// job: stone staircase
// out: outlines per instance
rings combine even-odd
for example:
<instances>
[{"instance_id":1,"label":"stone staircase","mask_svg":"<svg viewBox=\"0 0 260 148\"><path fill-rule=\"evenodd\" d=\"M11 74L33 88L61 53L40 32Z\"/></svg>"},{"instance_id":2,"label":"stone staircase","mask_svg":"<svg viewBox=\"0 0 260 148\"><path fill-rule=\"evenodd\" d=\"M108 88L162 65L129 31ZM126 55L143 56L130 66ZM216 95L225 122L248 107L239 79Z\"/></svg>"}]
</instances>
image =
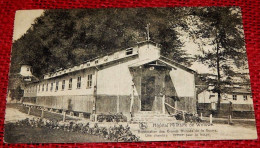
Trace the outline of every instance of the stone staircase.
<instances>
[{"instance_id":1,"label":"stone staircase","mask_svg":"<svg viewBox=\"0 0 260 148\"><path fill-rule=\"evenodd\" d=\"M149 122L153 123L166 122L178 122L175 117L170 115L166 113L167 114L163 114L158 112L145 111L141 111L136 113L135 112L132 122L140 123L141 122Z\"/></svg>"}]
</instances>

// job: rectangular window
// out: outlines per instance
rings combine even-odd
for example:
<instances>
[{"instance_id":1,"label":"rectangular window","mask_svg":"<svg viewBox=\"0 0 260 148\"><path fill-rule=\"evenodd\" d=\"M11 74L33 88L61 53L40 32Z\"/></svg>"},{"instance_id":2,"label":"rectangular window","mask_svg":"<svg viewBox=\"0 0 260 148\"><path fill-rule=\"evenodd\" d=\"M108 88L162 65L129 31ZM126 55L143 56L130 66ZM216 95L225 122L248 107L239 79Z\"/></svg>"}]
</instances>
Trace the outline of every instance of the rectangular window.
<instances>
[{"instance_id":1,"label":"rectangular window","mask_svg":"<svg viewBox=\"0 0 260 148\"><path fill-rule=\"evenodd\" d=\"M90 74L88 75L87 84L87 88L91 88L92 86L92 74Z\"/></svg>"},{"instance_id":2,"label":"rectangular window","mask_svg":"<svg viewBox=\"0 0 260 148\"><path fill-rule=\"evenodd\" d=\"M247 95L245 95L243 96L244 100L244 101L248 100Z\"/></svg>"},{"instance_id":3,"label":"rectangular window","mask_svg":"<svg viewBox=\"0 0 260 148\"><path fill-rule=\"evenodd\" d=\"M69 89L72 89L72 78L70 78L69 81Z\"/></svg>"},{"instance_id":4,"label":"rectangular window","mask_svg":"<svg viewBox=\"0 0 260 148\"><path fill-rule=\"evenodd\" d=\"M44 83L42 86L42 91L44 91Z\"/></svg>"},{"instance_id":5,"label":"rectangular window","mask_svg":"<svg viewBox=\"0 0 260 148\"><path fill-rule=\"evenodd\" d=\"M46 86L46 91L48 91L48 82Z\"/></svg>"},{"instance_id":6,"label":"rectangular window","mask_svg":"<svg viewBox=\"0 0 260 148\"><path fill-rule=\"evenodd\" d=\"M40 85L38 85L38 92L40 92Z\"/></svg>"},{"instance_id":7,"label":"rectangular window","mask_svg":"<svg viewBox=\"0 0 260 148\"><path fill-rule=\"evenodd\" d=\"M53 83L51 83L51 86L50 91L54 90L53 89Z\"/></svg>"},{"instance_id":8,"label":"rectangular window","mask_svg":"<svg viewBox=\"0 0 260 148\"><path fill-rule=\"evenodd\" d=\"M237 95L233 95L233 100L237 100Z\"/></svg>"},{"instance_id":9,"label":"rectangular window","mask_svg":"<svg viewBox=\"0 0 260 148\"><path fill-rule=\"evenodd\" d=\"M128 49L126 51L126 55L130 55L133 54L133 48Z\"/></svg>"},{"instance_id":10,"label":"rectangular window","mask_svg":"<svg viewBox=\"0 0 260 148\"><path fill-rule=\"evenodd\" d=\"M56 85L55 91L58 91L59 84L59 80L58 82L57 80Z\"/></svg>"},{"instance_id":11,"label":"rectangular window","mask_svg":"<svg viewBox=\"0 0 260 148\"><path fill-rule=\"evenodd\" d=\"M78 89L81 88L81 77L80 75L77 79L77 87Z\"/></svg>"},{"instance_id":12,"label":"rectangular window","mask_svg":"<svg viewBox=\"0 0 260 148\"><path fill-rule=\"evenodd\" d=\"M62 83L62 90L66 89L65 88L65 80L63 80Z\"/></svg>"}]
</instances>

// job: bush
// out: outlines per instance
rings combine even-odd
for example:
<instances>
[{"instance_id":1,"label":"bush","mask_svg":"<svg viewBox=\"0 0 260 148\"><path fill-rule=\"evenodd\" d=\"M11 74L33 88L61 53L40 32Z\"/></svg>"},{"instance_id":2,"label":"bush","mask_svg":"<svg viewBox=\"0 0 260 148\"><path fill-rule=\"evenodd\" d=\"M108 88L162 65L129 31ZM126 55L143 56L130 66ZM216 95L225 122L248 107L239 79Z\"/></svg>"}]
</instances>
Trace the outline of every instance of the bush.
<instances>
[{"instance_id":1,"label":"bush","mask_svg":"<svg viewBox=\"0 0 260 148\"><path fill-rule=\"evenodd\" d=\"M103 127L99 127L97 123L96 122L92 128L89 123L83 124L84 123L66 122L59 122L56 120L51 120L36 118L30 119L26 118L26 119L16 122L13 126L18 126L25 127L23 126L29 127L27 126L36 127L45 127L51 129L63 130L69 132L79 132L98 136L102 137L105 139L116 141L127 142L131 142L131 141L135 142L141 140L137 137L130 131L130 127L129 126L123 127L122 125L110 127L109 128Z\"/></svg>"},{"instance_id":2,"label":"bush","mask_svg":"<svg viewBox=\"0 0 260 148\"><path fill-rule=\"evenodd\" d=\"M197 116L193 114L189 113L184 113L185 122L202 122L202 120ZM177 120L184 120L183 117L183 112L178 112L175 116Z\"/></svg>"},{"instance_id":3,"label":"bush","mask_svg":"<svg viewBox=\"0 0 260 148\"><path fill-rule=\"evenodd\" d=\"M105 122L103 121L108 122L125 122L127 121L127 117L125 116L121 113L117 113L115 114L103 114L97 115L97 121L100 122Z\"/></svg>"}]
</instances>

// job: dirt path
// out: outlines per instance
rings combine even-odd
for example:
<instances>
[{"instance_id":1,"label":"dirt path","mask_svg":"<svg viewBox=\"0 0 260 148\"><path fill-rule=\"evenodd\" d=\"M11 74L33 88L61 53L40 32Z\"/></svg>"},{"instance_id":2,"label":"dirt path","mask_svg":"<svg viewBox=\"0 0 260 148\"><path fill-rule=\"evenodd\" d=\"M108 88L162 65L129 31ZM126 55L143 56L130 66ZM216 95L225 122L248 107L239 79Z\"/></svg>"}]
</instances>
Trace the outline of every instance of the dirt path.
<instances>
[{"instance_id":1,"label":"dirt path","mask_svg":"<svg viewBox=\"0 0 260 148\"><path fill-rule=\"evenodd\" d=\"M5 124L9 123L13 123L19 121L17 120L22 120L27 118L31 118L35 117L21 112L17 109L13 108L6 108L5 120Z\"/></svg>"}]
</instances>

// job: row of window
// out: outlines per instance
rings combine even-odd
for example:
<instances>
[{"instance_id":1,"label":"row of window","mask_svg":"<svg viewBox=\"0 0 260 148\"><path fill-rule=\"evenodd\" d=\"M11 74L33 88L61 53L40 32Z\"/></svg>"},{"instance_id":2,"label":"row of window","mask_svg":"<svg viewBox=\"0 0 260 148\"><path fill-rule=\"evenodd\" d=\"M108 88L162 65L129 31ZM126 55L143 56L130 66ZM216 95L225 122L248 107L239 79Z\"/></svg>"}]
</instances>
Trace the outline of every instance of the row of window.
<instances>
[{"instance_id":1,"label":"row of window","mask_svg":"<svg viewBox=\"0 0 260 148\"><path fill-rule=\"evenodd\" d=\"M247 95L243 95L243 99L244 101L248 100L248 96ZM237 100L237 95L232 95L233 100ZM251 96L251 98L252 98L252 97Z\"/></svg>"},{"instance_id":2,"label":"row of window","mask_svg":"<svg viewBox=\"0 0 260 148\"><path fill-rule=\"evenodd\" d=\"M129 55L133 54L133 48L129 48L131 49L128 49L125 51L125 55ZM115 53L114 56L115 59L119 58L119 57L118 53ZM108 56L106 56L105 58L104 56L104 61L107 61L108 60ZM99 62L99 61L97 58L95 61L95 64L98 64ZM87 66L90 66L90 64L87 64Z\"/></svg>"},{"instance_id":3,"label":"row of window","mask_svg":"<svg viewBox=\"0 0 260 148\"><path fill-rule=\"evenodd\" d=\"M55 91L58 91L59 89L59 81L55 81L57 82L53 83L55 82L44 84L33 87L31 87L26 91L29 92L36 92L37 90L37 86L38 88L38 92L43 91L41 92L47 91L45 92L49 91L49 87L50 87L50 91L53 91L54 87L54 83L55 84ZM89 74L87 77L87 88L91 88L92 86L92 74ZM73 80L71 77L68 81L68 90L71 90L73 85ZM80 89L81 87L81 76L78 76L77 79L77 89ZM62 83L61 88L61 90L65 90L66 84L66 80L62 80L61 83Z\"/></svg>"}]
</instances>

